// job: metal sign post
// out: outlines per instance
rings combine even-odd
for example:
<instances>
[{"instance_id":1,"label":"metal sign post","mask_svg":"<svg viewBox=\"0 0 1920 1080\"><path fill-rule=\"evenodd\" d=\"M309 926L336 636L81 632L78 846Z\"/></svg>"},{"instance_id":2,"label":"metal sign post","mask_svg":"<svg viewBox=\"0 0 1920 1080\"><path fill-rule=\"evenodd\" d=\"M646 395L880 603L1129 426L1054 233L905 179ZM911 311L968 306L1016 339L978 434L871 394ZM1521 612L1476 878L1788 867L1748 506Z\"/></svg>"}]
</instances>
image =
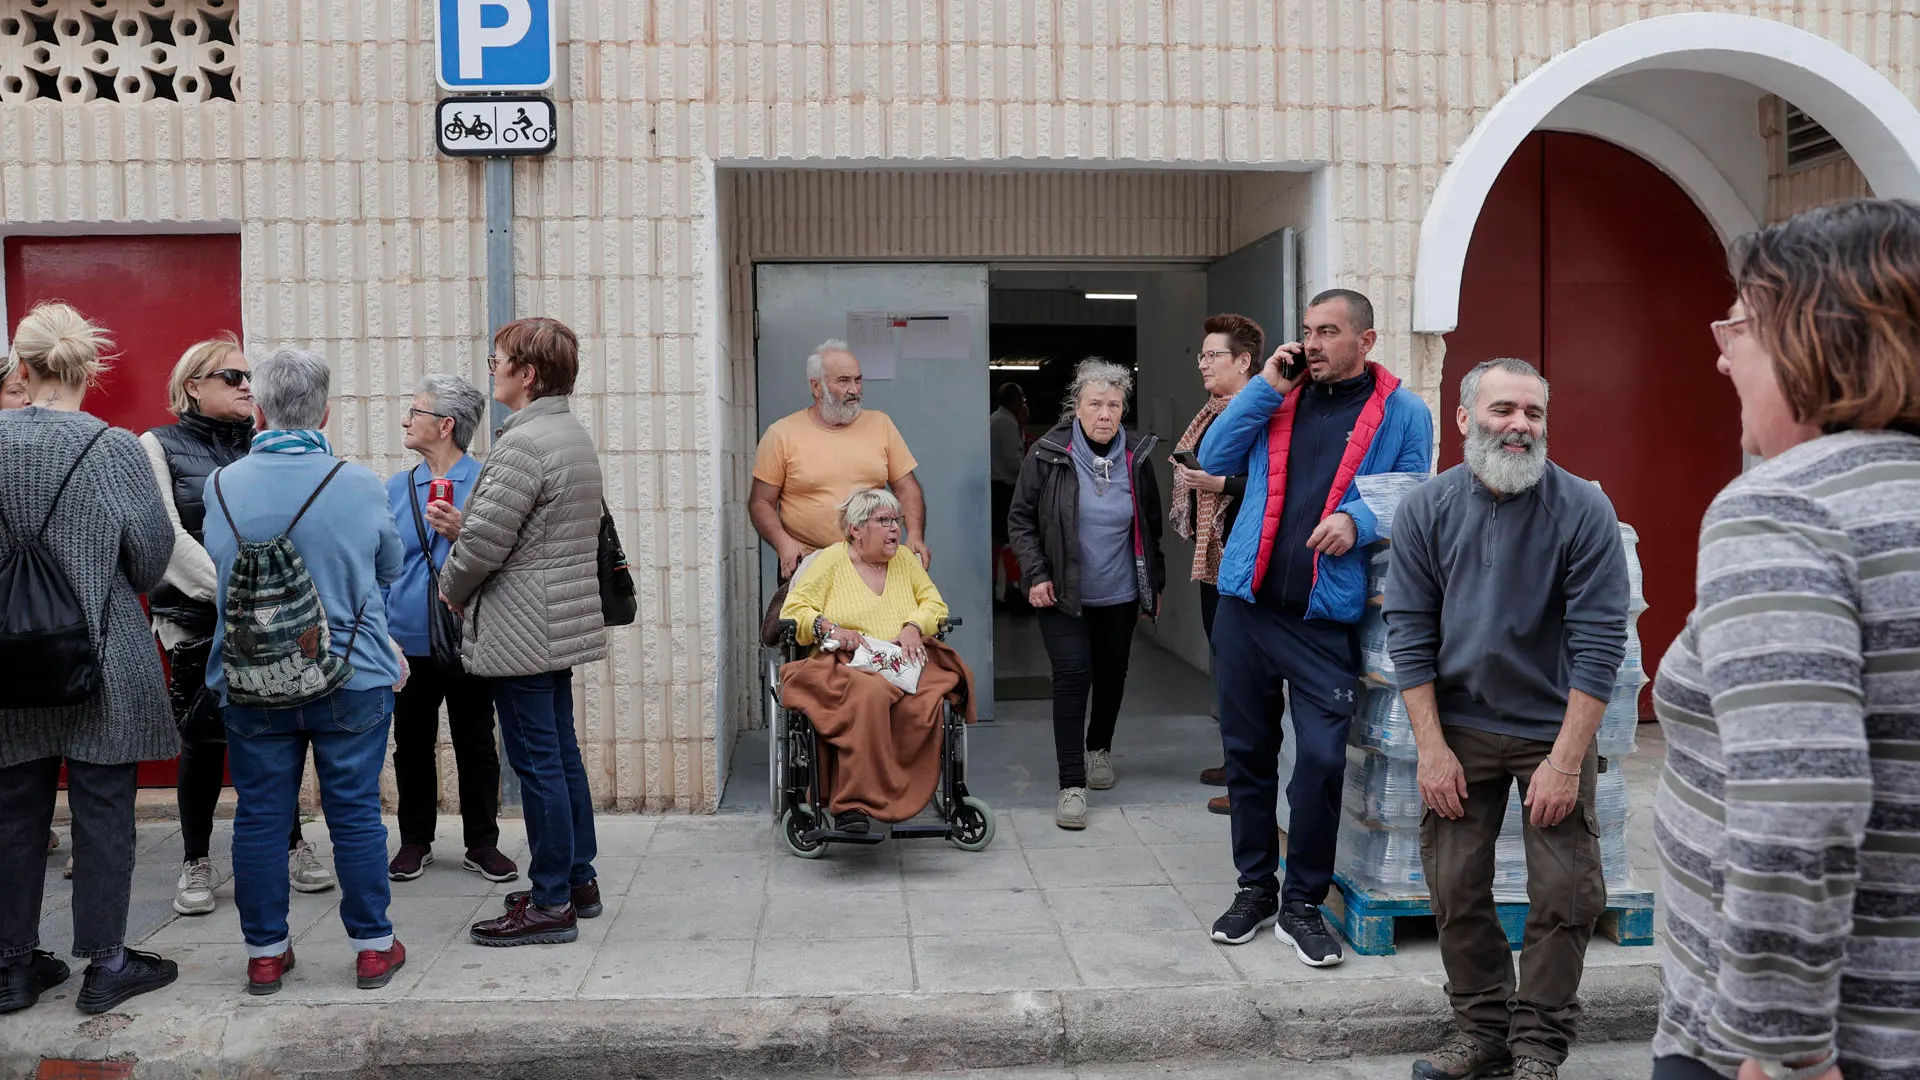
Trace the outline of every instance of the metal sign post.
<instances>
[{"instance_id":1,"label":"metal sign post","mask_svg":"<svg viewBox=\"0 0 1920 1080\"><path fill-rule=\"evenodd\" d=\"M512 158L492 157L485 161L485 183L488 343L488 352L501 327L514 318L515 302L514 278L515 262L513 239L513 189ZM510 415L504 405L494 399L491 403L489 431L497 430ZM493 377L489 372L489 396L492 397Z\"/></svg>"}]
</instances>

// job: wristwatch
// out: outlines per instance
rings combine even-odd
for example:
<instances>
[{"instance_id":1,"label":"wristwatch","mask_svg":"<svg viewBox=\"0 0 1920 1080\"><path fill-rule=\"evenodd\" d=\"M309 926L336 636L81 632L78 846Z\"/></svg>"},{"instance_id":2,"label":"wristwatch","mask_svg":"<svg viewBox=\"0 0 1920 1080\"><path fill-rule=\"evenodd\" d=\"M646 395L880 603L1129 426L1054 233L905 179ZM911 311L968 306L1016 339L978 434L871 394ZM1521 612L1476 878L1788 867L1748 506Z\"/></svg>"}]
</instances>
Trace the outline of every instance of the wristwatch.
<instances>
[{"instance_id":1,"label":"wristwatch","mask_svg":"<svg viewBox=\"0 0 1920 1080\"><path fill-rule=\"evenodd\" d=\"M1809 1080L1822 1075L1836 1066L1839 1057L1837 1048L1832 1048L1817 1062L1807 1065L1790 1065L1785 1062L1755 1059L1764 1075L1770 1080Z\"/></svg>"}]
</instances>

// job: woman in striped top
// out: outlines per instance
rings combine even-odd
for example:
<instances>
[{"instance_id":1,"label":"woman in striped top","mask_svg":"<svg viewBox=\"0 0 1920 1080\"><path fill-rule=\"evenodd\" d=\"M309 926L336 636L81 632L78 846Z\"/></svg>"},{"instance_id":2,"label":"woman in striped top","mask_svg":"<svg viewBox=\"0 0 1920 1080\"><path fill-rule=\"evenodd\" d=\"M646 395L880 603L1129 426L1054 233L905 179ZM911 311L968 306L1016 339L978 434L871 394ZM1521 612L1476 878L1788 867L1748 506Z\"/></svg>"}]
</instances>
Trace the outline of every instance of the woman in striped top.
<instances>
[{"instance_id":1,"label":"woman in striped top","mask_svg":"<svg viewBox=\"0 0 1920 1080\"><path fill-rule=\"evenodd\" d=\"M1720 360L1740 397L1744 451L1766 459L1724 488L1706 513L1699 544L1696 608L1660 666L1654 699L1670 745L1655 812L1667 913L1655 1079L1890 1080L1920 1076L1920 436L1920 204L1856 199L1816 209L1745 238L1732 261L1738 299L1727 319L1713 324Z\"/></svg>"}]
</instances>

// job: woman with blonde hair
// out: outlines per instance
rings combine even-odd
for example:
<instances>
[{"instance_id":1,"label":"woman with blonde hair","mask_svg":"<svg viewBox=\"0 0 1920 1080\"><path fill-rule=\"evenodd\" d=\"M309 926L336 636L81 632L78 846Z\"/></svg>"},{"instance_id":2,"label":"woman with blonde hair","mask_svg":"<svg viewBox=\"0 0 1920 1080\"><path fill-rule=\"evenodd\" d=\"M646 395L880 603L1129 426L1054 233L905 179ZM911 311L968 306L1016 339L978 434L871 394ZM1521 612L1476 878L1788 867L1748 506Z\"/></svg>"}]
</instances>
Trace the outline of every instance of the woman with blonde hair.
<instances>
[{"instance_id":1,"label":"woman with blonde hair","mask_svg":"<svg viewBox=\"0 0 1920 1080\"><path fill-rule=\"evenodd\" d=\"M9 693L0 706L0 864L11 872L0 876L0 1014L24 1009L69 976L67 965L37 947L46 867L45 849L64 762L73 824L74 860L73 955L91 960L76 1004L85 1013L107 1012L134 995L168 985L178 975L174 962L124 947L134 861L134 815L138 762L172 757L178 749L160 664L138 597L161 582L173 537L151 470L134 437L79 411L106 366L107 336L66 303L36 306L16 328L12 355L24 370L29 406L0 413L0 460L7 464L7 482L0 486L0 579L19 581L38 569L41 593L58 596L62 588L83 613L90 656L71 653L67 670L33 669L14 651L51 633L35 622L12 625L21 610L8 605L10 639L0 664L8 669Z\"/></svg>"},{"instance_id":2,"label":"woman with blonde hair","mask_svg":"<svg viewBox=\"0 0 1920 1080\"><path fill-rule=\"evenodd\" d=\"M174 367L168 382L169 409L177 423L152 429L140 437L173 528L174 544L163 581L150 597L153 630L168 656L172 713L182 741L177 778L177 803L185 852L172 907L183 916L212 913L217 875L210 857L214 813L226 779L226 733L216 696L206 686L206 668L216 621L215 599L217 586L213 561L204 547L205 487L208 474L247 455L255 432L250 363L237 337L229 332L188 346ZM316 892L332 888L335 880L303 838L297 820L289 840L289 881L299 891Z\"/></svg>"}]
</instances>

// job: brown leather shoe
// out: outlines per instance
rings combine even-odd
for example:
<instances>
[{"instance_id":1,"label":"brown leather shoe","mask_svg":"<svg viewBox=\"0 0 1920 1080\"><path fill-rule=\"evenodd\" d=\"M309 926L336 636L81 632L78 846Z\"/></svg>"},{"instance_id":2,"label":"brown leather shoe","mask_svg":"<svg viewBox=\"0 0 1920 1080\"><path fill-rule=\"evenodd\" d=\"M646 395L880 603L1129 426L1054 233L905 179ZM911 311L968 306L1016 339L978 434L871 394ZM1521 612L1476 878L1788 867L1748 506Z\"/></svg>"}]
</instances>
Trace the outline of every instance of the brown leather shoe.
<instances>
[{"instance_id":1,"label":"brown leather shoe","mask_svg":"<svg viewBox=\"0 0 1920 1080\"><path fill-rule=\"evenodd\" d=\"M1208 799L1207 808L1212 814L1227 815L1231 813L1230 798L1226 794Z\"/></svg>"},{"instance_id":2,"label":"brown leather shoe","mask_svg":"<svg viewBox=\"0 0 1920 1080\"><path fill-rule=\"evenodd\" d=\"M603 907L596 879L583 885L574 887L571 891L571 901L577 917L583 919L596 918L602 914ZM530 899L531 891L522 890L506 893L505 898L505 907L510 909L517 904Z\"/></svg>"},{"instance_id":3,"label":"brown leather shoe","mask_svg":"<svg viewBox=\"0 0 1920 1080\"><path fill-rule=\"evenodd\" d=\"M510 908L502 918L474 924L470 930L471 939L478 945L500 947L539 944L570 943L578 939L576 911L571 902L558 912L545 911L524 899Z\"/></svg>"},{"instance_id":4,"label":"brown leather shoe","mask_svg":"<svg viewBox=\"0 0 1920 1080\"><path fill-rule=\"evenodd\" d=\"M1204 768L1200 775L1200 782L1205 785L1212 786L1226 786L1226 776L1224 766Z\"/></svg>"}]
</instances>

